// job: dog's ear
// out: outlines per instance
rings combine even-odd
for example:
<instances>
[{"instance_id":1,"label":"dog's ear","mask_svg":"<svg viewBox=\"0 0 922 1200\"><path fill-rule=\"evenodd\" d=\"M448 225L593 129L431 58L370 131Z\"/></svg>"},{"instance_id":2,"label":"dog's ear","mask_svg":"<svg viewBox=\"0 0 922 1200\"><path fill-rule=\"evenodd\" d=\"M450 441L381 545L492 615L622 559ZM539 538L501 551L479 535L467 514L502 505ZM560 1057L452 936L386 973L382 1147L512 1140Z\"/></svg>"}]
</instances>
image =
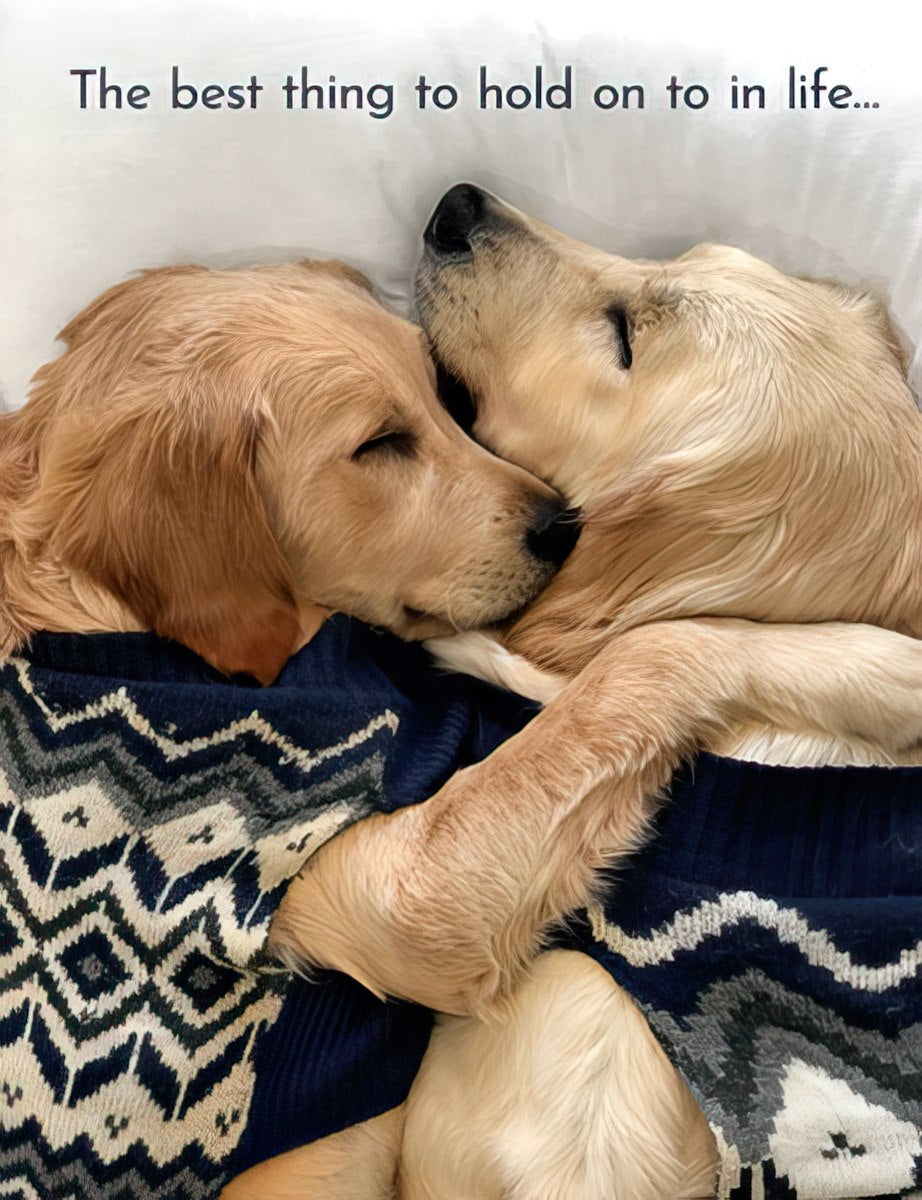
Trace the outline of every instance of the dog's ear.
<instances>
[{"instance_id":1,"label":"dog's ear","mask_svg":"<svg viewBox=\"0 0 922 1200\"><path fill-rule=\"evenodd\" d=\"M303 269L317 273L326 274L338 279L350 282L373 295L375 291L374 286L367 276L359 270L339 260L333 259L314 259L306 258L299 260L298 265Z\"/></svg>"},{"instance_id":2,"label":"dog's ear","mask_svg":"<svg viewBox=\"0 0 922 1200\"><path fill-rule=\"evenodd\" d=\"M199 382L194 395L180 394L152 402L150 397L123 398L109 413L90 416L68 411L45 432L40 467L40 484L30 524L48 538L49 548L69 567L107 588L147 626L188 646L225 673L247 673L263 683L271 682L302 639L289 569L270 527L256 475L257 450L266 416L254 405L232 405L213 388Z\"/></svg>"}]
</instances>

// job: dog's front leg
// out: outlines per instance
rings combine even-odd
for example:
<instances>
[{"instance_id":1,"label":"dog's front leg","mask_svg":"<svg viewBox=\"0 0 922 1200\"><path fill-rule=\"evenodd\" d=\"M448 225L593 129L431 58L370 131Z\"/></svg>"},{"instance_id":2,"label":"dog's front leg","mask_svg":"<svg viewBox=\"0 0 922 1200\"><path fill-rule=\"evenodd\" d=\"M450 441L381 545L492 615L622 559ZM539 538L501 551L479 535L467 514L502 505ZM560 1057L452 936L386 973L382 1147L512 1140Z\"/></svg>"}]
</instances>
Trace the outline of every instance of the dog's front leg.
<instances>
[{"instance_id":1,"label":"dog's front leg","mask_svg":"<svg viewBox=\"0 0 922 1200\"><path fill-rule=\"evenodd\" d=\"M617 653L605 651L520 733L481 763L459 772L425 804L359 822L322 847L290 887L271 929L272 946L288 963L316 963L345 971L378 993L405 996L449 1013L483 1012L507 992L539 946L541 930L589 897L595 859L591 848L601 826L617 812L625 844L640 836L649 808L644 799L662 786L678 759L720 717L681 679L672 655L656 655L654 638L642 629L620 638Z\"/></svg>"},{"instance_id":2,"label":"dog's front leg","mask_svg":"<svg viewBox=\"0 0 922 1200\"><path fill-rule=\"evenodd\" d=\"M527 727L481 763L456 774L430 801L386 816L369 817L321 848L291 887L272 926L272 945L287 962L321 964L343 970L378 993L405 996L451 1014L484 1013L509 993L539 945L543 930L591 897L598 845L619 854L641 839L658 795L680 758L721 729L757 717L784 727L819 728L871 737L886 729L895 745L922 737L922 643L864 626L772 626L730 619L668 621L641 627L617 637Z\"/></svg>"},{"instance_id":3,"label":"dog's front leg","mask_svg":"<svg viewBox=\"0 0 922 1200\"><path fill-rule=\"evenodd\" d=\"M599 862L590 845L614 808L632 814L622 825L642 829L645 792L655 790L653 773L633 775L618 785L591 787L589 770L573 773L573 787L566 786L567 774L535 738L518 747L519 761L460 772L426 804L360 822L326 845L290 886L273 924L269 942L281 959L296 969L313 963L345 971L377 994L407 997L443 1012L483 1015L506 994L540 945L540 931L592 896L593 869ZM590 805L596 815L567 821L567 815Z\"/></svg>"}]
</instances>

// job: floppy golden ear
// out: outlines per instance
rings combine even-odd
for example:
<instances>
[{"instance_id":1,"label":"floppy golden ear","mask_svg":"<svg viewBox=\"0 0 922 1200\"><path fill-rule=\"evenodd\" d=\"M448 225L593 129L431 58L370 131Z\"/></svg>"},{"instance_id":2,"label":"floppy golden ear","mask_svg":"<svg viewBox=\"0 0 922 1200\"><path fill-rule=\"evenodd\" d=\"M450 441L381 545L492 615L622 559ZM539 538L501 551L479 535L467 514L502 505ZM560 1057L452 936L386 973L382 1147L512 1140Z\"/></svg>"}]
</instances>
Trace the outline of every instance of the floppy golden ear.
<instances>
[{"instance_id":1,"label":"floppy golden ear","mask_svg":"<svg viewBox=\"0 0 922 1200\"><path fill-rule=\"evenodd\" d=\"M86 342L93 337L110 338L123 322L137 316L143 310L145 302L158 290L185 277L206 275L209 269L198 264L186 263L138 270L130 277L111 286L94 299L69 321L59 333L58 338L70 346Z\"/></svg>"},{"instance_id":2,"label":"floppy golden ear","mask_svg":"<svg viewBox=\"0 0 922 1200\"><path fill-rule=\"evenodd\" d=\"M247 673L265 684L273 680L299 641L299 620L289 570L270 528L256 479L255 464L262 417L252 406L239 409L201 386L196 393L156 402L137 396L113 406L115 412L64 415L44 437L35 527L46 530L51 550L71 568L107 588L150 628L187 645L225 673Z\"/></svg>"},{"instance_id":3,"label":"floppy golden ear","mask_svg":"<svg viewBox=\"0 0 922 1200\"><path fill-rule=\"evenodd\" d=\"M374 295L374 286L364 273L348 264L336 259L314 259L306 258L299 260L298 265L304 269L318 273L326 274L335 278L348 281Z\"/></svg>"}]
</instances>

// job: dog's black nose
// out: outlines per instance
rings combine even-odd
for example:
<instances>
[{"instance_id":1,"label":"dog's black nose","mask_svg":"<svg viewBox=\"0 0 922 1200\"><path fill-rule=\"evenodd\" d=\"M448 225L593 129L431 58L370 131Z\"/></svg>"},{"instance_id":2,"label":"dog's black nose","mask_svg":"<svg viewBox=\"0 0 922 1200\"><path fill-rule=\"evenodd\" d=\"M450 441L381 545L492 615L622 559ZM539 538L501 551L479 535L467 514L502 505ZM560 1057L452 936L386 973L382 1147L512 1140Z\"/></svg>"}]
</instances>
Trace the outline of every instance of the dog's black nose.
<instances>
[{"instance_id":1,"label":"dog's black nose","mask_svg":"<svg viewBox=\"0 0 922 1200\"><path fill-rule=\"evenodd\" d=\"M424 232L424 243L437 253L452 256L469 255L473 252L470 238L473 232L484 220L486 207L486 196L480 189L471 184L462 183L454 186L440 200Z\"/></svg>"},{"instance_id":2,"label":"dog's black nose","mask_svg":"<svg viewBox=\"0 0 922 1200\"><path fill-rule=\"evenodd\" d=\"M568 508L564 500L544 499L539 502L534 515L534 522L526 535L526 545L535 557L560 567L576 544L581 532L579 508Z\"/></svg>"}]
</instances>

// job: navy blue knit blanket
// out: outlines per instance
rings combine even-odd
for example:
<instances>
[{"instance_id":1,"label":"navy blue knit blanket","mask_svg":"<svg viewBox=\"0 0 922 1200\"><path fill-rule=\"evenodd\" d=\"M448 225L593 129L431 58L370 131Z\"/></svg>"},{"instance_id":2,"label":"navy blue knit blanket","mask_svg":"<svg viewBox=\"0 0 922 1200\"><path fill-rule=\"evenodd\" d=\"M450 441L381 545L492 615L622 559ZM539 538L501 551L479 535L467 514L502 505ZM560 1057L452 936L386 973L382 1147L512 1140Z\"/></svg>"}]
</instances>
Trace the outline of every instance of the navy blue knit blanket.
<instances>
[{"instance_id":1,"label":"navy blue knit blanket","mask_svg":"<svg viewBox=\"0 0 922 1200\"><path fill-rule=\"evenodd\" d=\"M379 1002L349 980L330 974L314 985L290 978L264 954L267 926L289 879L323 842L357 818L423 800L457 769L481 758L530 719L532 706L473 681L436 672L420 649L337 616L266 690L229 682L183 649L148 635L38 636L29 651L2 668L0 752L0 1194L55 1200L214 1198L227 1178L257 1161L381 1113L404 1100L427 1044L432 1017L412 1005ZM720 1195L779 1200L904 1194L919 1185L922 1096L922 888L922 770L763 768L704 757L678 777L655 839L620 876L610 900L567 934L566 943L596 956L633 995L704 1108L723 1148Z\"/></svg>"},{"instance_id":2,"label":"navy blue knit blanket","mask_svg":"<svg viewBox=\"0 0 922 1200\"><path fill-rule=\"evenodd\" d=\"M701 755L678 773L649 843L630 860L604 904L592 908L569 942L596 958L634 998L710 1121L723 1155L717 1196L745 1200L833 1200L896 1197L922 1186L922 768L850 767L770 767Z\"/></svg>"},{"instance_id":3,"label":"navy blue knit blanket","mask_svg":"<svg viewBox=\"0 0 922 1200\"><path fill-rule=\"evenodd\" d=\"M427 798L459 767L481 758L532 715L533 706L468 679L437 673L422 650L338 616L264 689L231 683L183 648L148 635L41 636L0 670L0 1195L52 1200L206 1200L246 1165L385 1111L404 1100L428 1042L432 1015L409 1004L382 1004L351 981L332 975L316 986L292 979L265 955L267 927L287 884L308 855L351 821Z\"/></svg>"}]
</instances>

